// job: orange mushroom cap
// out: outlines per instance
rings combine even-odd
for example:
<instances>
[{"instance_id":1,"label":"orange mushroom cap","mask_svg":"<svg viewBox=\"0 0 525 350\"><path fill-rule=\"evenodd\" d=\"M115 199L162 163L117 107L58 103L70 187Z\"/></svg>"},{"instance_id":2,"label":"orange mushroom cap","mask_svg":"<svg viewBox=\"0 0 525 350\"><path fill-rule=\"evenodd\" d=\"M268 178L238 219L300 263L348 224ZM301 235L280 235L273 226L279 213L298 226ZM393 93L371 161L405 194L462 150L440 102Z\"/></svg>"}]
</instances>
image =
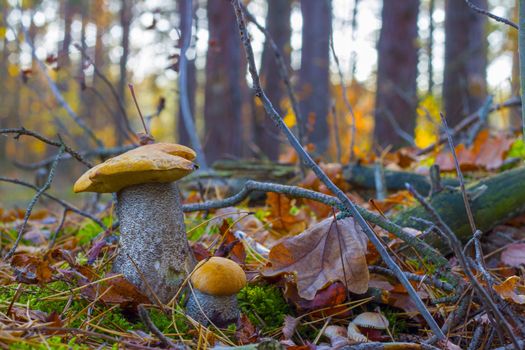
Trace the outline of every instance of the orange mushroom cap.
<instances>
[{"instance_id":1,"label":"orange mushroom cap","mask_svg":"<svg viewBox=\"0 0 525 350\"><path fill-rule=\"evenodd\" d=\"M243 269L238 264L231 260L221 257L212 257L208 260L204 260L197 264L191 277L191 282L194 288L204 293L216 296L227 296L235 294L241 290L246 284L246 275Z\"/></svg>"},{"instance_id":2,"label":"orange mushroom cap","mask_svg":"<svg viewBox=\"0 0 525 350\"><path fill-rule=\"evenodd\" d=\"M95 166L84 173L76 182L74 186L74 192L93 192L106 193L117 192L126 187L133 185L148 183L166 183L175 181L191 173L196 167L192 161L196 155L194 151L187 147L182 145L166 143L157 143L142 146L124 153Z\"/></svg>"}]
</instances>

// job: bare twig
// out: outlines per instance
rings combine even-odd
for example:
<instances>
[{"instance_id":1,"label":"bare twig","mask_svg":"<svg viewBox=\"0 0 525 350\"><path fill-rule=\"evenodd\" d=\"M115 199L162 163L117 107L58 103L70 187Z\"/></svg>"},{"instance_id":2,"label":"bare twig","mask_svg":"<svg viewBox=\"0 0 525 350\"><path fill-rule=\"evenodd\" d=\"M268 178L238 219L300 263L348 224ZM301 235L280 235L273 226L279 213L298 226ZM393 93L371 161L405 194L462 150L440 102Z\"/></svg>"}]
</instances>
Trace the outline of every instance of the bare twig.
<instances>
[{"instance_id":1,"label":"bare twig","mask_svg":"<svg viewBox=\"0 0 525 350\"><path fill-rule=\"evenodd\" d=\"M187 60L186 53L191 41L193 10L192 0L185 0L185 12L180 15L185 17L185 21L181 22L185 24L185 28L181 28L182 36L181 48L179 60L179 92L181 111L184 123L193 149L195 150L197 161L202 170L207 170L208 167L203 149L196 130L193 117L191 111L187 90L188 90L187 73Z\"/></svg>"},{"instance_id":2,"label":"bare twig","mask_svg":"<svg viewBox=\"0 0 525 350\"><path fill-rule=\"evenodd\" d=\"M473 3L469 0L465 0L466 3L470 8L479 13L495 20L498 22L503 23L515 29L519 29L518 25L512 21L508 19L500 17L491 13L488 11L479 7Z\"/></svg>"},{"instance_id":3,"label":"bare twig","mask_svg":"<svg viewBox=\"0 0 525 350\"><path fill-rule=\"evenodd\" d=\"M159 330L155 325L151 319L145 307L141 304L137 307L140 318L145 325L160 341L163 347L174 349L180 348L174 343Z\"/></svg>"},{"instance_id":4,"label":"bare twig","mask_svg":"<svg viewBox=\"0 0 525 350\"><path fill-rule=\"evenodd\" d=\"M45 77L49 87L51 91L60 105L75 122L84 132L84 133L96 143L98 147L104 147L103 143L79 116L75 113L71 107L66 101L63 96L56 84L51 78L47 72L47 69L43 62L37 57L36 52L35 46L31 40L30 36L25 27L21 24L24 35L25 40L31 49L32 58L37 63Z\"/></svg>"},{"instance_id":5,"label":"bare twig","mask_svg":"<svg viewBox=\"0 0 525 350\"><path fill-rule=\"evenodd\" d=\"M100 220L93 215L84 211L65 201L54 196L44 192L42 195L47 198L59 204L66 209L75 213L82 216L92 220L105 230L109 228ZM39 189L38 187L30 183L21 180L4 177L0 177L0 181L4 182L11 183L31 188L38 191Z\"/></svg>"},{"instance_id":6,"label":"bare twig","mask_svg":"<svg viewBox=\"0 0 525 350\"><path fill-rule=\"evenodd\" d=\"M61 230L62 230L65 223L68 210L67 208L64 208L62 215L62 217L59 224L55 230L52 236L48 245L49 249L52 249Z\"/></svg>"},{"instance_id":7,"label":"bare twig","mask_svg":"<svg viewBox=\"0 0 525 350\"><path fill-rule=\"evenodd\" d=\"M46 183L38 190L29 204L26 210L23 221L18 231L16 239L12 247L5 257L5 261L9 260L15 252L21 239L30 216L34 206L42 195L50 186L54 178L57 166L66 148L62 145L59 150L57 154L54 162L51 167Z\"/></svg>"},{"instance_id":8,"label":"bare twig","mask_svg":"<svg viewBox=\"0 0 525 350\"><path fill-rule=\"evenodd\" d=\"M420 275L413 273L408 272L404 272L408 279L418 282L422 283L442 289L442 290L450 292L455 291L455 287L449 283L441 280L433 276L424 275ZM375 273L392 277L395 277L394 273L390 270L384 267L371 265L368 269L370 273Z\"/></svg>"},{"instance_id":9,"label":"bare twig","mask_svg":"<svg viewBox=\"0 0 525 350\"><path fill-rule=\"evenodd\" d=\"M443 124L444 130L447 136L450 149L454 162L458 178L460 184L460 188L465 207L465 208L472 233L474 234L477 230L474 218L472 212L467 193L466 194L465 183L464 178L462 173L455 149L454 143L451 135L449 132L447 123L446 119L442 113L440 113L441 119Z\"/></svg>"},{"instance_id":10,"label":"bare twig","mask_svg":"<svg viewBox=\"0 0 525 350\"><path fill-rule=\"evenodd\" d=\"M93 165L85 160L81 154L75 151L70 147L66 145L61 141L56 141L48 138L34 131L26 129L23 127L18 128L14 128L0 129L0 134L15 134L15 139L19 139L21 135L31 136L51 146L60 147L64 146L65 152L69 154L90 169ZM41 164L35 167L36 168L46 165L51 164L54 160L54 156L53 159L49 159L46 164Z\"/></svg>"},{"instance_id":11,"label":"bare twig","mask_svg":"<svg viewBox=\"0 0 525 350\"><path fill-rule=\"evenodd\" d=\"M133 100L135 104L136 108L138 112L146 135L150 135L149 131L146 125L145 120L143 116L136 97L134 90L133 84L128 84L128 87L132 95Z\"/></svg>"},{"instance_id":12,"label":"bare twig","mask_svg":"<svg viewBox=\"0 0 525 350\"><path fill-rule=\"evenodd\" d=\"M467 128L476 122L480 119L480 109L466 117L453 128L450 132L452 136L456 136L460 132ZM521 106L521 101L519 97L513 97L502 103L496 104L492 106L489 110L489 112L494 112L506 108ZM433 150L438 146L442 144L447 141L447 135L443 132L439 137L438 141L418 151L417 155L425 154Z\"/></svg>"},{"instance_id":13,"label":"bare twig","mask_svg":"<svg viewBox=\"0 0 525 350\"><path fill-rule=\"evenodd\" d=\"M462 248L462 243L443 220L439 214L410 184L405 184L408 190L418 201L427 212L429 213L436 223L437 227L442 235L446 238L460 265L480 298L485 306L490 312L486 315L488 315L496 330L500 332L500 327L502 327L511 339L516 349L519 350L518 341L515 336L510 325L496 305L491 296L481 285L470 269L467 259L463 253ZM497 318L497 323L496 321L493 317Z\"/></svg>"},{"instance_id":14,"label":"bare twig","mask_svg":"<svg viewBox=\"0 0 525 350\"><path fill-rule=\"evenodd\" d=\"M116 101L121 114L125 122L126 128L126 136L129 140L133 142L136 137L136 135L130 124L128 116L125 108L124 103L113 85L109 80L100 70L95 64L94 60L88 55L86 51L82 46L77 43L76 42L73 46L79 50L82 54L85 59L90 63L94 70L95 75L99 77L108 87L115 100ZM119 127L119 125L116 126Z\"/></svg>"},{"instance_id":15,"label":"bare twig","mask_svg":"<svg viewBox=\"0 0 525 350\"><path fill-rule=\"evenodd\" d=\"M287 65L280 50L267 29L257 22L256 18L249 12L245 6L241 2L241 7L247 19L251 22L264 34L265 38L272 49L274 53L277 64L278 62L280 76L284 83L290 100L291 106L297 121L297 133L299 141L303 145L306 143L305 122L300 110L300 106L293 89L289 75Z\"/></svg>"},{"instance_id":16,"label":"bare twig","mask_svg":"<svg viewBox=\"0 0 525 350\"><path fill-rule=\"evenodd\" d=\"M230 0L234 7L242 43L243 43L248 63L248 68L253 81L254 94L260 99L268 115L285 134L289 141L300 157L305 165L310 168L327 187L340 201L345 211L354 217L376 249L388 267L393 270L401 284L404 286L417 308L433 332L442 340L445 336L413 287L400 268L389 255L387 250L359 212L354 204L330 179L303 148L297 139L284 122L269 100L262 88L256 66L252 48L240 3L240 0Z\"/></svg>"}]
</instances>

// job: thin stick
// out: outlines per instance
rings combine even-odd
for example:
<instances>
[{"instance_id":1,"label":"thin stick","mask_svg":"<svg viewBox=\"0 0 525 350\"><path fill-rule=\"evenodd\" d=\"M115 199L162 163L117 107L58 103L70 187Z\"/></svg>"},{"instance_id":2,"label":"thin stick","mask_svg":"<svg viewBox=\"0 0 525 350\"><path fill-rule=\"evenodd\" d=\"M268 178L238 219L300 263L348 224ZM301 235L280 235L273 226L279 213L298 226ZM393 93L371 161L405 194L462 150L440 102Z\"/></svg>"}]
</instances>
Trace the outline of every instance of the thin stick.
<instances>
[{"instance_id":1,"label":"thin stick","mask_svg":"<svg viewBox=\"0 0 525 350\"><path fill-rule=\"evenodd\" d=\"M142 321L151 332L160 340L161 344L165 347L174 348L178 348L178 346L162 333L156 326L151 319L148 312L144 306L141 304L137 306L139 316Z\"/></svg>"},{"instance_id":2,"label":"thin stick","mask_svg":"<svg viewBox=\"0 0 525 350\"><path fill-rule=\"evenodd\" d=\"M69 154L90 169L93 165L91 163L84 159L82 155L74 150L70 147L63 143L63 141L56 141L48 138L34 131L21 127L19 128L10 128L0 129L0 134L15 134L15 139L19 139L23 135L31 136L51 146L60 147L64 146L65 152ZM55 156L51 159L45 165L53 163ZM37 167L43 166L42 164Z\"/></svg>"},{"instance_id":3,"label":"thin stick","mask_svg":"<svg viewBox=\"0 0 525 350\"><path fill-rule=\"evenodd\" d=\"M62 229L65 223L68 210L67 208L64 208L62 215L62 217L59 224L55 230L52 236L48 246L48 247L50 251L53 247L55 243L59 233Z\"/></svg>"},{"instance_id":4,"label":"thin stick","mask_svg":"<svg viewBox=\"0 0 525 350\"><path fill-rule=\"evenodd\" d=\"M129 83L131 84L128 84L129 89L132 95L132 97L138 112L143 125L144 130L146 135L150 135L150 134L147 128L144 117L143 116L137 101L134 90L133 84Z\"/></svg>"},{"instance_id":5,"label":"thin stick","mask_svg":"<svg viewBox=\"0 0 525 350\"><path fill-rule=\"evenodd\" d=\"M466 194L465 183L464 178L462 173L455 149L452 137L448 130L448 126L445 118L443 114L444 113L440 113L442 124L443 122L444 130L447 136L450 149L453 157L456 170L464 203L472 233L474 234L477 230L474 218L472 212L467 193Z\"/></svg>"},{"instance_id":6,"label":"thin stick","mask_svg":"<svg viewBox=\"0 0 525 350\"><path fill-rule=\"evenodd\" d=\"M269 100L261 86L255 62L253 51L239 0L230 0L234 7L242 43L243 43L248 63L248 68L253 81L253 87L255 95L260 99L268 115L285 134L293 147L297 152L305 165L310 168L327 187L340 201L346 212L353 216L375 247L385 263L396 275L401 284L404 286L417 308L432 330L440 339L444 339L445 336L413 287L400 268L390 256L387 251L358 210L354 204L346 195L343 191L339 189L313 160L310 155L306 152L297 139L284 122L282 118Z\"/></svg>"},{"instance_id":7,"label":"thin stick","mask_svg":"<svg viewBox=\"0 0 525 350\"><path fill-rule=\"evenodd\" d=\"M495 20L498 22L503 23L518 30L519 28L517 24L510 20L493 14L486 10L479 7L470 1L469 0L465 0L466 3L470 8L479 13Z\"/></svg>"},{"instance_id":8,"label":"thin stick","mask_svg":"<svg viewBox=\"0 0 525 350\"><path fill-rule=\"evenodd\" d=\"M49 194L44 192L42 195L47 198L59 204L65 208L77 214L92 220L105 230L109 229L103 222L93 215L80 209L69 203L61 199ZM4 177L0 177L0 181L19 185L34 189L34 190L38 191L39 189L38 187L30 183L21 180L10 178Z\"/></svg>"}]
</instances>

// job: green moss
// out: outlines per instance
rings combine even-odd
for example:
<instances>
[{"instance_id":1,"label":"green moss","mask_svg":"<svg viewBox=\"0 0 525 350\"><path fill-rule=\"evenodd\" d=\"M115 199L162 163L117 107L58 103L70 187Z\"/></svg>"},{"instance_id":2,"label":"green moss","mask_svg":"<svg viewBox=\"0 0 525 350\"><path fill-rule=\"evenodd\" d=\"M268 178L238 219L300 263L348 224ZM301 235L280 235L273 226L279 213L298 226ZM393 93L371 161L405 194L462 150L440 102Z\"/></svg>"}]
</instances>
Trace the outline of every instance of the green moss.
<instances>
[{"instance_id":1,"label":"green moss","mask_svg":"<svg viewBox=\"0 0 525 350\"><path fill-rule=\"evenodd\" d=\"M399 312L391 309L389 308L384 308L382 311L383 315L386 317L389 322L389 330L395 338L398 334L402 333L406 333L408 330L407 321L403 318L399 317Z\"/></svg>"},{"instance_id":2,"label":"green moss","mask_svg":"<svg viewBox=\"0 0 525 350\"><path fill-rule=\"evenodd\" d=\"M99 225L91 220L85 220L82 225L78 231L75 235L79 241L79 245L83 245L87 244L94 238L102 232L103 230ZM101 220L106 226L110 226L112 224L113 218L111 217L106 217Z\"/></svg>"},{"instance_id":3,"label":"green moss","mask_svg":"<svg viewBox=\"0 0 525 350\"><path fill-rule=\"evenodd\" d=\"M289 314L291 310L283 297L281 292L277 287L269 285L248 285L239 292L238 296L238 300L241 311L247 315L251 322L265 330L273 329L282 326L285 315Z\"/></svg>"},{"instance_id":4,"label":"green moss","mask_svg":"<svg viewBox=\"0 0 525 350\"><path fill-rule=\"evenodd\" d=\"M49 350L47 349L82 350L89 349L88 346L76 343L77 340L75 336L68 341L60 336L54 336L46 339L47 344L43 343L41 339L38 339L38 345L22 342L10 344L10 349L21 350Z\"/></svg>"}]
</instances>

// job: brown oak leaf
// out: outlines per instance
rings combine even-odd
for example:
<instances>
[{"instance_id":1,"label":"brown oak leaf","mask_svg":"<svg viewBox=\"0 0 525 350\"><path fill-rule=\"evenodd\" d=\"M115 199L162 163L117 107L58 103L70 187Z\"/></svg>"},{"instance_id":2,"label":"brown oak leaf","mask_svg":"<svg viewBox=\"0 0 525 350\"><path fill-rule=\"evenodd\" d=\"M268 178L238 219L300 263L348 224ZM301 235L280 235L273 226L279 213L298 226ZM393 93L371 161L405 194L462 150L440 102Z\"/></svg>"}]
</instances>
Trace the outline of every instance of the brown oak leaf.
<instances>
[{"instance_id":1,"label":"brown oak leaf","mask_svg":"<svg viewBox=\"0 0 525 350\"><path fill-rule=\"evenodd\" d=\"M349 217L336 222L332 218L328 218L313 226L296 236L286 239L272 248L269 254L270 265L263 270L263 275L272 276L284 273L295 274L299 296L311 301L315 296L317 291L334 281L345 281L350 291L357 294L361 294L367 291L368 287L369 275L366 260L367 238L362 230L353 218Z\"/></svg>"}]
</instances>

